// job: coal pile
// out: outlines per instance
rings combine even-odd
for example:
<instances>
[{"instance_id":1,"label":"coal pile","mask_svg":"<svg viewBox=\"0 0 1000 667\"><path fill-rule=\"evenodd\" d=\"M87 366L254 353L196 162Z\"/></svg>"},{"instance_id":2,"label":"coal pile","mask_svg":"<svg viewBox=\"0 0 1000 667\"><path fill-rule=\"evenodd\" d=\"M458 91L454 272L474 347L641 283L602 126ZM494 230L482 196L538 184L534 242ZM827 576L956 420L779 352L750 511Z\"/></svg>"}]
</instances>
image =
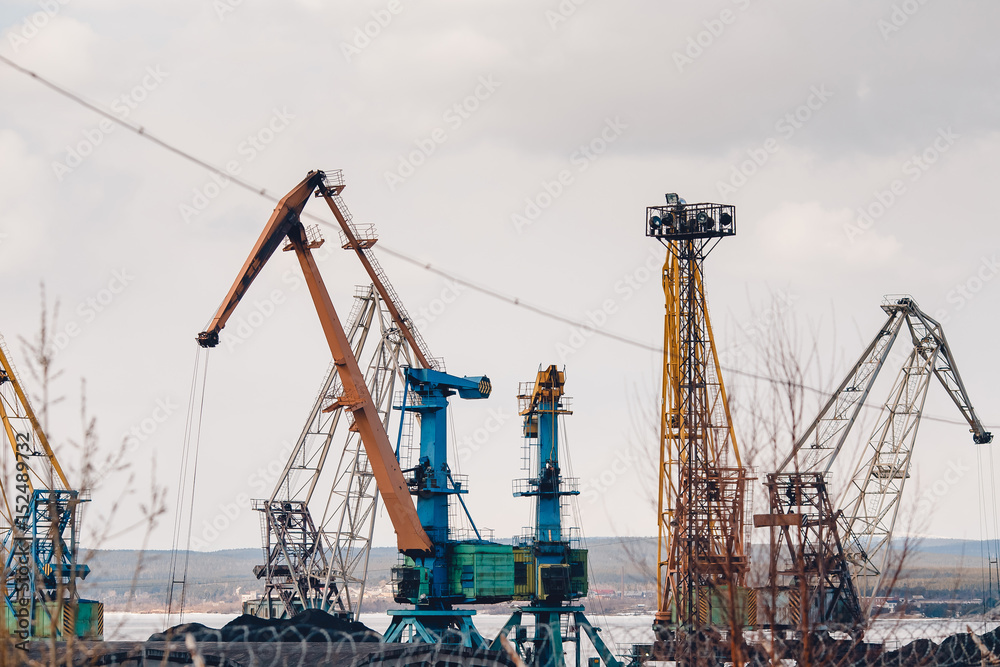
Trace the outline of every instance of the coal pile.
<instances>
[{"instance_id":1,"label":"coal pile","mask_svg":"<svg viewBox=\"0 0 1000 667\"><path fill-rule=\"evenodd\" d=\"M312 642L381 642L381 635L359 622L345 620L331 615L321 610L308 609L290 619L267 619L245 614L238 617L220 629L211 628L199 623L181 624L150 636L148 642L183 639L190 634L198 643L221 643Z\"/></svg>"},{"instance_id":2,"label":"coal pile","mask_svg":"<svg viewBox=\"0 0 1000 667\"><path fill-rule=\"evenodd\" d=\"M1000 627L981 635L974 635L967 632L951 635L938 644L928 639L917 639L891 651L885 651L880 645L840 641L834 642L820 640L813 643L809 664L814 666L825 665L841 665L853 667L977 667L981 665L1000 664ZM798 659L801 646L785 646L786 650L781 657ZM763 654L755 657L754 664L767 664L767 657Z\"/></svg>"},{"instance_id":3,"label":"coal pile","mask_svg":"<svg viewBox=\"0 0 1000 667\"><path fill-rule=\"evenodd\" d=\"M971 667L986 664L997 664L1000 657L1000 627L980 636L964 633L951 635L938 644L926 639L920 639L907 644L896 650L884 652L874 664L883 667L935 666L940 667Z\"/></svg>"}]
</instances>

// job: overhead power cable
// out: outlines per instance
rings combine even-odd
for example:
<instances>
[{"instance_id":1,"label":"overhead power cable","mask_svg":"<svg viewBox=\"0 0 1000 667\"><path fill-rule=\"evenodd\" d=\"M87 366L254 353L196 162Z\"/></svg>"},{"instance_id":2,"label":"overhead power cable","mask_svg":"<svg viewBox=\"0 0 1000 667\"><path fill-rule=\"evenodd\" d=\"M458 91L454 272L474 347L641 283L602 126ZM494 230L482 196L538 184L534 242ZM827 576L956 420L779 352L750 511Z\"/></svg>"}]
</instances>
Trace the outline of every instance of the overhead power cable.
<instances>
[{"instance_id":1,"label":"overhead power cable","mask_svg":"<svg viewBox=\"0 0 1000 667\"><path fill-rule=\"evenodd\" d=\"M280 200L266 189L239 177L149 133L144 126L130 122L97 104L0 54L0 61L15 70L34 79L57 93L178 156L224 178L242 188L276 204ZM586 330L598 336L662 355L663 348L595 326L590 323L560 314L548 308L527 302L516 296L508 295L490 287L478 284L432 264L418 259L380 243L379 248L385 253L489 297L532 312L540 316ZM722 366L727 373L812 392L828 398L832 392L805 384L772 377L735 368ZM302 217L332 228L338 228L336 224L304 210ZM922 419L948 424L963 425L967 422L947 418L924 415ZM864 408L881 410L882 405L865 402ZM991 429L1000 429L998 426L987 426Z\"/></svg>"}]
</instances>

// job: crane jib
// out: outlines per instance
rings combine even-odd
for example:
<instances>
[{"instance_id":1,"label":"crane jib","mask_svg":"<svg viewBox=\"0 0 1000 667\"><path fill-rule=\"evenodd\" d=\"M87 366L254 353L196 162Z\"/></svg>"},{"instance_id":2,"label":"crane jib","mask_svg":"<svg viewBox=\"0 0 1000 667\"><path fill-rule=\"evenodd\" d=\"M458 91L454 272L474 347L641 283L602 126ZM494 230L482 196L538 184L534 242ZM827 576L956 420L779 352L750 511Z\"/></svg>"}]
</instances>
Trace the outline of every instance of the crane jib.
<instances>
[{"instance_id":1,"label":"crane jib","mask_svg":"<svg viewBox=\"0 0 1000 667\"><path fill-rule=\"evenodd\" d=\"M340 320L311 251L313 246L300 220L301 212L316 188L326 182L326 173L317 170L311 172L279 202L209 327L196 337L202 348L218 345L220 332L267 261L286 238L298 259L337 370L343 392L340 400L348 403L374 473L376 483L396 532L399 550L409 553L423 553L433 551L433 543L422 526L405 480L395 457L394 451ZM339 220L346 219L328 196ZM332 191L338 192L343 184L337 184Z\"/></svg>"}]
</instances>

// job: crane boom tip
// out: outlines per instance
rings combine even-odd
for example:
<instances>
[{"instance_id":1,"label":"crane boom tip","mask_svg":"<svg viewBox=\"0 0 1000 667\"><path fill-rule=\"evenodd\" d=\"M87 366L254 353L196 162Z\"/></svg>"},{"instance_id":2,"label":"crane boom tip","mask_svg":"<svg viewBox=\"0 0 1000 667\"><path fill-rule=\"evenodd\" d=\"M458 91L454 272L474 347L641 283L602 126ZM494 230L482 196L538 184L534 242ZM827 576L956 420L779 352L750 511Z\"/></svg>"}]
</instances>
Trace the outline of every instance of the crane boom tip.
<instances>
[{"instance_id":1,"label":"crane boom tip","mask_svg":"<svg viewBox=\"0 0 1000 667\"><path fill-rule=\"evenodd\" d=\"M206 331L198 334L196 338L199 345L204 348L209 348L217 346L219 343L219 333L215 331Z\"/></svg>"}]
</instances>

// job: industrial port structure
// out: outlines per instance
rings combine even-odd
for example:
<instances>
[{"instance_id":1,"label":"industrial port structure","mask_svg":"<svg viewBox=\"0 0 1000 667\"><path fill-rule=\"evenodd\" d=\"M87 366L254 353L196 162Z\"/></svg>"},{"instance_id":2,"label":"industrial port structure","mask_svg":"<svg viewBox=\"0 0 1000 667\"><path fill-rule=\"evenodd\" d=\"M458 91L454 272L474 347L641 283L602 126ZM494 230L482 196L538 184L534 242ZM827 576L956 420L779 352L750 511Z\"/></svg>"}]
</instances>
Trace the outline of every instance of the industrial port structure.
<instances>
[{"instance_id":1,"label":"industrial port structure","mask_svg":"<svg viewBox=\"0 0 1000 667\"><path fill-rule=\"evenodd\" d=\"M577 480L563 474L564 417L571 414L564 369L544 365L517 393L528 477L514 481L513 495L532 502L533 525L510 542L477 525L465 502L470 480L451 469L448 425L453 399L484 400L494 392L488 375L451 375L429 349L371 250L378 240L373 227L355 225L341 195L346 186L341 171L311 171L278 204L211 322L196 338L201 348L211 348L268 260L280 247L297 257L333 361L271 496L253 501L261 519L264 562L253 570L265 592L244 604L244 612L268 619L287 619L313 609L356 621L362 608L375 517L381 501L395 529L400 560L392 570L393 597L406 608L392 611L386 643L438 643L477 649L507 650L530 667L565 667L565 644L575 643L578 663L585 634L607 667L622 665L579 603L588 594L588 554L568 523ZM744 662L744 631L763 628L802 640L838 629L860 642L885 579L893 532L931 379L936 376L968 424L978 446L993 441L973 407L941 325L906 295L887 297L881 306L888 318L778 467L763 476L768 512L753 514L751 485L757 478L739 447L709 313L705 279L706 260L718 243L737 234L734 205L689 202L667 193L666 203L646 208L645 235L663 245L664 322L659 420L657 606L650 652L634 646L628 655L634 664L648 659L687 661L702 655L705 637L722 637L714 655L721 660ZM67 480L32 410L5 346L0 345L0 417L13 457L15 488L4 488L2 545L6 577L5 628L23 640L46 637L102 638L103 606L79 597L75 583L90 571L78 561L79 504L87 499ZM303 209L311 198L324 199L337 222L342 248L357 256L372 283L359 288L345 324L340 317L311 252L325 243L318 230L302 224ZM838 498L832 498L832 471L880 372L904 327L912 345L858 464ZM496 638L485 639L474 624L475 606L502 602L517 605ZM769 531L766 585L749 587L751 526Z\"/></svg>"},{"instance_id":2,"label":"industrial port structure","mask_svg":"<svg viewBox=\"0 0 1000 667\"><path fill-rule=\"evenodd\" d=\"M881 307L888 317L818 414L774 472L767 475L769 513L754 516L755 525L770 529L769 586L760 593L767 600L769 625L807 633L815 628L841 629L860 638L886 579L891 541L906 480L910 477L910 466L923 406L933 377L938 379L969 425L976 445L988 444L993 440L974 410L941 325L922 310L911 296L887 296ZM912 344L854 472L836 504L830 496L829 477L864 404L904 325Z\"/></svg>"},{"instance_id":3,"label":"industrial port structure","mask_svg":"<svg viewBox=\"0 0 1000 667\"><path fill-rule=\"evenodd\" d=\"M351 422L347 430L359 433L367 461L396 532L399 551L405 561L392 570L396 600L414 605L409 611L395 612L385 640L458 643L469 646L482 646L486 643L471 621L473 611L454 608L456 604L484 604L513 599L513 547L484 539L469 515L475 539L462 539L453 528L454 499L465 509L461 496L468 492L464 481L452 474L448 461L447 412L452 395L465 399L487 399L493 389L487 376L459 377L431 368L409 321L384 277L361 255L374 286L386 304L398 335L406 342L423 367L395 366L386 370L403 375L404 391L400 411L420 415L419 455L415 467L400 469L400 441L394 450L386 430L388 412L380 412L310 251L324 242L308 232L300 220L301 211L314 192L325 199L341 225L347 249L366 250L375 238L360 238L342 210L339 196L344 186L341 175L313 171L280 202L207 330L197 336L203 348L218 345L220 332L264 264L284 241L297 255L333 357L340 389L325 410L345 409ZM304 551L282 529L291 514L281 506L279 515L269 501L264 507L269 529L265 539L276 538L275 555L259 572L277 574L295 583L295 591L286 592L282 602L286 615L317 600L327 612L335 599L341 612L357 614L337 588L333 573L311 567L318 562L330 566L331 559L314 556L324 546L313 531ZM276 607L266 598L257 608L270 615ZM301 509L297 517L309 517L307 506ZM372 372L367 380L375 382L380 374Z\"/></svg>"},{"instance_id":4,"label":"industrial port structure","mask_svg":"<svg viewBox=\"0 0 1000 667\"><path fill-rule=\"evenodd\" d=\"M90 571L87 565L79 562L80 503L87 502L86 496L70 484L31 405L5 342L0 337L0 421L9 452L4 448L4 481L0 481L0 551L3 560L4 590L3 630L17 647L31 639L54 638L65 640L74 637L101 640L104 630L103 605L97 601L80 599L76 581L85 579Z\"/></svg>"},{"instance_id":5,"label":"industrial port structure","mask_svg":"<svg viewBox=\"0 0 1000 667\"><path fill-rule=\"evenodd\" d=\"M445 374L441 360L433 358L370 250L377 240L372 229L355 227L340 196L344 186L341 172L311 172L278 206L209 328L197 337L205 348L217 344L219 333L259 270L281 243L297 254L335 360L272 497L255 503L261 512L266 562L254 571L265 581L265 594L245 609L264 617L287 617L312 607L356 618L363 598L364 575L376 503L381 495L396 530L402 561L392 572L396 600L413 606L394 612L386 640L487 646L472 620L475 611L457 607L506 601L524 601L491 645L496 649L509 634L521 658L543 667L560 667L563 640L578 642L582 627L609 667L619 664L574 601L587 593L586 550L574 548L563 522L567 500L576 492L572 479L562 477L559 461L559 415L568 414L562 371L549 366L519 392L531 477L515 482L515 495L533 499L535 526L508 545L478 529L461 496L469 492L467 479L452 472L448 463L446 418L450 397L487 398L492 388L486 376L462 377ZM736 208L722 203L691 204L670 193L663 205L647 207L645 233L665 246L663 281L665 307L660 426L658 602L652 656L663 659L681 658L706 630L722 631L737 652L745 629L791 630L799 635L839 628L861 638L879 582L930 376L938 376L972 427L978 444L991 439L974 413L939 324L922 312L911 297L900 297L882 306L890 318L779 468L765 476L770 511L753 515L749 486L755 478L739 449L709 314L704 275L706 258L720 241L736 235ZM827 492L830 469L904 322L915 344L851 485L849 498L834 505ZM324 241L300 222L301 209L312 195L324 198L339 223L342 247L357 254L373 283L359 290L345 331L309 252ZM318 523L308 507L338 429L346 431L329 501ZM750 525L771 530L768 585L748 587ZM387 432L393 410L401 414L394 448ZM576 637L564 636L564 619L573 617ZM456 529L461 515L471 529ZM419 446L411 445L416 426Z\"/></svg>"},{"instance_id":6,"label":"industrial port structure","mask_svg":"<svg viewBox=\"0 0 1000 667\"><path fill-rule=\"evenodd\" d=\"M297 254L334 361L271 498L254 503L261 512L265 562L254 571L265 583L264 595L245 604L244 611L266 618L289 618L306 609L317 609L356 619L360 611L376 501L381 496L395 529L402 561L392 571L394 597L411 608L389 611L392 618L384 642L438 642L499 649L510 633L521 658L541 667L563 667L563 641L574 641L578 648L582 629L609 667L620 665L578 604L572 603L587 594L587 551L572 545L569 527L563 527L567 498L579 493L572 479L563 478L560 465L559 417L569 412L563 390L565 374L552 365L519 392L530 477L515 483L515 496L531 498L535 507L535 526L512 543L498 543L477 526L462 497L469 492L467 478L453 473L449 464L447 423L451 397L476 400L489 397L493 388L487 376L460 377L443 372L443 361L433 358L370 250L377 240L371 227L358 230L340 196L345 186L341 172L313 171L279 203L208 328L197 336L198 344L208 349L218 344L220 333L265 263L281 245ZM373 283L359 290L345 329L310 253L324 242L316 230L307 230L301 221L302 210L312 196L324 198L339 224L343 249L355 251ZM491 643L482 637L472 620L475 611L456 607L511 601L526 601ZM309 507L339 427L343 443L332 490L324 514L317 522ZM388 428L393 410L400 414L395 448L390 441ZM533 635L530 639L523 618L530 616ZM572 618L575 636L563 636ZM415 423L419 431L418 445L412 443ZM367 360L367 373L361 372L360 360Z\"/></svg>"},{"instance_id":7,"label":"industrial port structure","mask_svg":"<svg viewBox=\"0 0 1000 667\"><path fill-rule=\"evenodd\" d=\"M666 194L666 205L647 208L645 232L668 248L662 276L666 301L660 455L659 557L659 606L654 627L657 636L652 655L663 660L700 660L697 641L707 631L721 631L729 637L718 653L741 663L744 629L759 628L790 634L808 658L811 639L838 630L859 641L864 634L876 599L884 582L901 495L910 472L911 457L930 380L936 376L967 422L978 446L992 441L973 407L940 324L924 312L910 295L887 297L881 306L888 318L863 353L776 470L766 475L769 512L753 515L753 526L769 529L770 541L767 585L752 590L745 585L749 561L748 483L753 477L740 458L708 312L703 269L704 259L720 240L736 233L735 208L719 204L688 204L675 194ZM836 504L830 497L831 467L841 452L862 407L904 324L913 344L854 472Z\"/></svg>"}]
</instances>

